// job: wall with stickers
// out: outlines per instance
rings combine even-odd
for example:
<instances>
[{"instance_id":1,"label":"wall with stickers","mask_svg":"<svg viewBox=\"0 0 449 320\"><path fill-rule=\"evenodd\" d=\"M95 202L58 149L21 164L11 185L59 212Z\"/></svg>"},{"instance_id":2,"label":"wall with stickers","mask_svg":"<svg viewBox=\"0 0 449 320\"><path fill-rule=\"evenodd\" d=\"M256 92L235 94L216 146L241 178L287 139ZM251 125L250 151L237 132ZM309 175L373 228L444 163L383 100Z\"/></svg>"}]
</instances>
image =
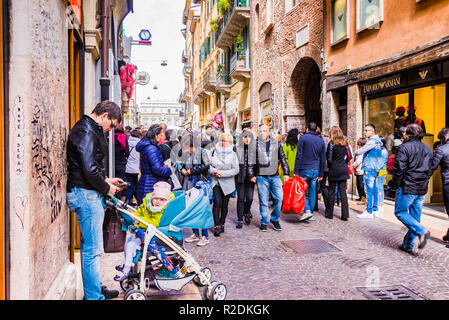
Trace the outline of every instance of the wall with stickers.
<instances>
[{"instance_id":1,"label":"wall with stickers","mask_svg":"<svg viewBox=\"0 0 449 320\"><path fill-rule=\"evenodd\" d=\"M10 234L11 240L10 299L42 299L68 260L68 227L66 198L66 153L65 148L68 131L68 60L66 14L66 4L61 0L29 0L27 1L13 1L11 8L11 45L9 93L10 109L10 139L11 153L9 157L11 172L10 188L11 192Z\"/></svg>"}]
</instances>

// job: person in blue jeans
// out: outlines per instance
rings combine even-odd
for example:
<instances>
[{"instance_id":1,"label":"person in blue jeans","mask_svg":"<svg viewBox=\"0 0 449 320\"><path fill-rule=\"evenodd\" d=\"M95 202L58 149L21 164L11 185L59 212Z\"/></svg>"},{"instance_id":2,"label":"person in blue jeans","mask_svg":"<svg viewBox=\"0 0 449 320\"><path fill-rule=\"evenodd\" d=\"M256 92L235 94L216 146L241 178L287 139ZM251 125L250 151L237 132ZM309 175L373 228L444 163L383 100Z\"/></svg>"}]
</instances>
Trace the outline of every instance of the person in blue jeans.
<instances>
[{"instance_id":1,"label":"person in blue jeans","mask_svg":"<svg viewBox=\"0 0 449 320\"><path fill-rule=\"evenodd\" d=\"M275 231L282 231L279 221L283 198L282 182L279 175L279 164L281 164L284 176L284 182L288 181L290 172L282 146L277 140L270 136L269 128L266 124L262 124L259 128L259 135L255 144L249 146L250 150L248 154L248 174L250 181L257 184L259 200L259 206L261 217L260 231L265 232L270 221ZM268 204L270 191L274 200L274 207L268 222Z\"/></svg>"},{"instance_id":2,"label":"person in blue jeans","mask_svg":"<svg viewBox=\"0 0 449 320\"><path fill-rule=\"evenodd\" d=\"M116 186L124 181L119 178L105 178L104 173L104 158L108 152L108 147L104 133L109 131L119 124L121 120L121 108L112 101L101 101L94 109L90 115L84 115L73 127L68 137L67 146L68 177L67 182L67 202L70 209L76 213L81 233L80 249L81 253L81 262L84 296L85 300L99 300L110 299L118 296L118 290L108 290L102 284L100 278L100 255L104 252L103 243L103 231L104 209L101 201L102 195L113 194L122 190Z\"/></svg>"},{"instance_id":3,"label":"person in blue jeans","mask_svg":"<svg viewBox=\"0 0 449 320\"><path fill-rule=\"evenodd\" d=\"M384 167L384 160L382 156L382 142L376 132L375 126L372 124L367 124L364 129L364 134L367 139L366 145L356 150L355 155L359 156L363 155L362 166L361 168L364 172L364 179L366 198L366 210L357 216L359 218L373 218L378 215L378 195L377 178L381 169Z\"/></svg>"},{"instance_id":4,"label":"person in blue jeans","mask_svg":"<svg viewBox=\"0 0 449 320\"><path fill-rule=\"evenodd\" d=\"M306 220L311 222L313 219L313 211L315 207L316 197L316 188L317 182L322 180L323 178L326 159L326 146L323 139L316 134L317 124L313 122L310 122L307 127L306 133L299 138L298 147L296 158L294 172L308 183L308 187L305 196L305 206L304 213L298 217L300 221Z\"/></svg>"},{"instance_id":5,"label":"person in blue jeans","mask_svg":"<svg viewBox=\"0 0 449 320\"><path fill-rule=\"evenodd\" d=\"M428 183L432 173L431 166L431 160L433 155L432 150L421 141L423 137L423 129L418 124L409 124L406 128L404 136L405 140L398 148L395 159L392 183L397 189L395 207L395 216L409 229L405 236L399 249L408 253L414 253L414 238L419 237L419 249L424 248L430 235L430 233L420 222L424 197L428 190Z\"/></svg>"}]
</instances>

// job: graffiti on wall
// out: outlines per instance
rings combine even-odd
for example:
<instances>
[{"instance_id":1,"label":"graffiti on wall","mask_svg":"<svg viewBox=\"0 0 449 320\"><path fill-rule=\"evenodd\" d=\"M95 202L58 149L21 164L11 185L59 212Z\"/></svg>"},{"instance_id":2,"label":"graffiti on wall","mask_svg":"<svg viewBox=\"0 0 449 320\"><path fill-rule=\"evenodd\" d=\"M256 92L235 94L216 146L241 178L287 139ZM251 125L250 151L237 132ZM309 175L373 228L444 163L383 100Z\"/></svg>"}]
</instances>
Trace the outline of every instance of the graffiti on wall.
<instances>
[{"instance_id":1,"label":"graffiti on wall","mask_svg":"<svg viewBox=\"0 0 449 320\"><path fill-rule=\"evenodd\" d=\"M31 142L31 167L33 176L34 192L35 198L41 202L39 207L43 209L39 214L45 219L49 217L50 223L54 222L63 210L65 198L65 181L67 172L66 163L65 147L67 138L67 113L66 109L67 99L67 80L65 75L67 71L67 56L60 53L68 51L63 40L66 36L66 31L58 29L58 24L54 21L61 18L56 16L48 1L39 1L39 11L35 12L33 23L32 45L31 84L33 95L32 117L31 122L32 127Z\"/></svg>"},{"instance_id":2,"label":"graffiti on wall","mask_svg":"<svg viewBox=\"0 0 449 320\"><path fill-rule=\"evenodd\" d=\"M13 132L15 132L14 138L13 149L13 156L14 170L17 176L24 172L24 143L25 129L25 125L24 104L22 96L17 96L14 101L13 116L13 124L14 128Z\"/></svg>"}]
</instances>

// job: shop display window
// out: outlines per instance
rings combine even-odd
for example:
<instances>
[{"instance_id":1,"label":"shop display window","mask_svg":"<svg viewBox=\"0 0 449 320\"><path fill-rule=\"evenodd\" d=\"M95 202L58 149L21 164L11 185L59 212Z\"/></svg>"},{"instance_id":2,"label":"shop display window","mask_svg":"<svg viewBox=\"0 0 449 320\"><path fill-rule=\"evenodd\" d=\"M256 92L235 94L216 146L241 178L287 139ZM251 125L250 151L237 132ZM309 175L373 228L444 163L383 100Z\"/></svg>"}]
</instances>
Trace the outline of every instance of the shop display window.
<instances>
[{"instance_id":1,"label":"shop display window","mask_svg":"<svg viewBox=\"0 0 449 320\"><path fill-rule=\"evenodd\" d=\"M357 0L357 32L370 28L378 27L378 25L383 19L383 0Z\"/></svg>"}]
</instances>

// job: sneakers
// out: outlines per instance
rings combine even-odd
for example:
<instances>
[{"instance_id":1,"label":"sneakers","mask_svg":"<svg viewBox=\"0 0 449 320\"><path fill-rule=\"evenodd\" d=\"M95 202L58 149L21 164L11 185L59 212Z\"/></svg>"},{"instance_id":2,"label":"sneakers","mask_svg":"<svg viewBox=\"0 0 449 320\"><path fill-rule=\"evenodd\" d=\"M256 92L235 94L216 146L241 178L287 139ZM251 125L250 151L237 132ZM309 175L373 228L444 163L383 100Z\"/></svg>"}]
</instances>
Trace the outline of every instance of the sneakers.
<instances>
[{"instance_id":1,"label":"sneakers","mask_svg":"<svg viewBox=\"0 0 449 320\"><path fill-rule=\"evenodd\" d=\"M423 235L419 236L419 243L418 248L420 249L424 248L430 236L430 233L427 229L426 231Z\"/></svg>"},{"instance_id":2,"label":"sneakers","mask_svg":"<svg viewBox=\"0 0 449 320\"><path fill-rule=\"evenodd\" d=\"M298 216L298 221L302 221L310 218L313 216L312 213L308 212L306 212Z\"/></svg>"},{"instance_id":3,"label":"sneakers","mask_svg":"<svg viewBox=\"0 0 449 320\"><path fill-rule=\"evenodd\" d=\"M382 213L381 211L373 211L373 217L379 217L383 214Z\"/></svg>"},{"instance_id":4,"label":"sneakers","mask_svg":"<svg viewBox=\"0 0 449 320\"><path fill-rule=\"evenodd\" d=\"M201 247L209 244L209 242L208 238L207 238L204 236L203 235L199 241L198 240L197 246Z\"/></svg>"},{"instance_id":5,"label":"sneakers","mask_svg":"<svg viewBox=\"0 0 449 320\"><path fill-rule=\"evenodd\" d=\"M120 274L115 276L114 279L114 280L119 282L127 279L129 275L129 271L128 273L124 273L123 271L121 272L120 273Z\"/></svg>"},{"instance_id":6,"label":"sneakers","mask_svg":"<svg viewBox=\"0 0 449 320\"><path fill-rule=\"evenodd\" d=\"M398 248L402 251L403 251L414 256L417 256L417 254L414 250L413 252L413 249L407 249L401 245Z\"/></svg>"},{"instance_id":7,"label":"sneakers","mask_svg":"<svg viewBox=\"0 0 449 320\"><path fill-rule=\"evenodd\" d=\"M116 270L120 272L122 272L124 267L124 265L118 265L115 267L115 271Z\"/></svg>"},{"instance_id":8,"label":"sneakers","mask_svg":"<svg viewBox=\"0 0 449 320\"><path fill-rule=\"evenodd\" d=\"M238 221L236 227L237 229L241 229L243 225L243 222L242 221Z\"/></svg>"},{"instance_id":9,"label":"sneakers","mask_svg":"<svg viewBox=\"0 0 449 320\"><path fill-rule=\"evenodd\" d=\"M119 293L119 291L117 290L108 290L106 286L102 286L101 292L105 297L106 300L111 299L118 297Z\"/></svg>"},{"instance_id":10,"label":"sneakers","mask_svg":"<svg viewBox=\"0 0 449 320\"><path fill-rule=\"evenodd\" d=\"M185 239L185 242L189 243L196 242L200 241L200 237L195 234L192 234L192 235Z\"/></svg>"},{"instance_id":11,"label":"sneakers","mask_svg":"<svg viewBox=\"0 0 449 320\"><path fill-rule=\"evenodd\" d=\"M369 219L373 219L374 217L374 215L370 213L369 213L366 211L365 211L362 213L357 215L357 218Z\"/></svg>"},{"instance_id":12,"label":"sneakers","mask_svg":"<svg viewBox=\"0 0 449 320\"><path fill-rule=\"evenodd\" d=\"M267 225L261 225L260 227L260 231L265 232L267 231Z\"/></svg>"},{"instance_id":13,"label":"sneakers","mask_svg":"<svg viewBox=\"0 0 449 320\"><path fill-rule=\"evenodd\" d=\"M270 221L273 225L274 230L279 231L283 230L282 229L278 221L276 221L270 220Z\"/></svg>"}]
</instances>

